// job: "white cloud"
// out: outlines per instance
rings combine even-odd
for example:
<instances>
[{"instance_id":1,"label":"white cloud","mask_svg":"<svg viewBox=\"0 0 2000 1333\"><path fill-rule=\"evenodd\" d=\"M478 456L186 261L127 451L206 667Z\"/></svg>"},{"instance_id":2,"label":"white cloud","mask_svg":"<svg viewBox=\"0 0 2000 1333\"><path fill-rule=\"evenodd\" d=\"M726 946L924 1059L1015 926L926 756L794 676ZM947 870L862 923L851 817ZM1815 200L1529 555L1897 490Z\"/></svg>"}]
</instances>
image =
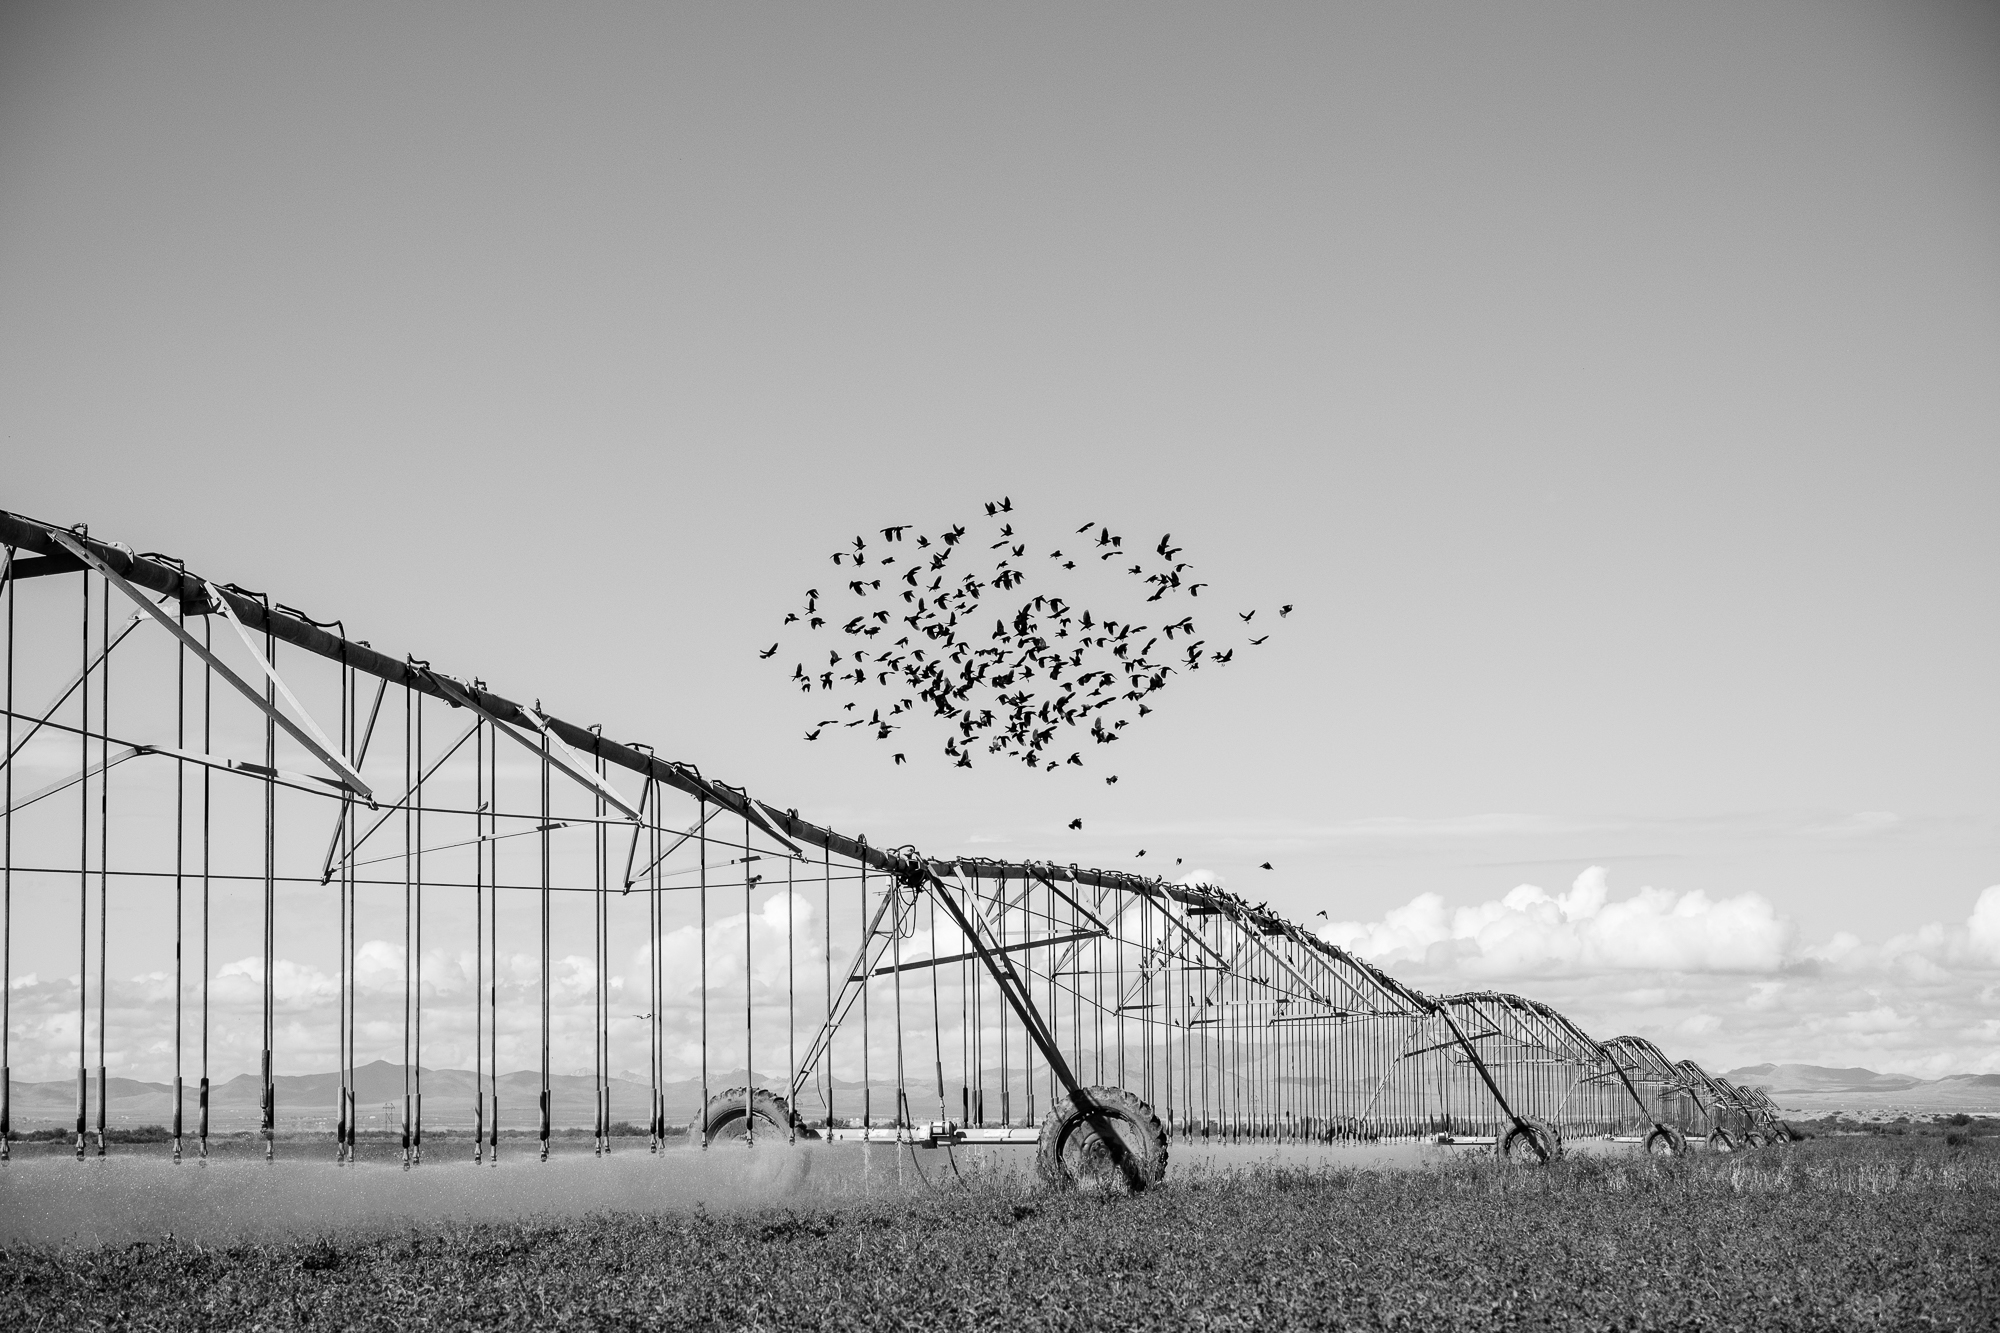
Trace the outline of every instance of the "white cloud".
<instances>
[{"instance_id":1,"label":"white cloud","mask_svg":"<svg viewBox=\"0 0 2000 1333\"><path fill-rule=\"evenodd\" d=\"M1452 990L1467 984L1513 989L1550 1001L1601 1037L1634 1031L1719 1069L1769 1059L1858 1066L1922 1076L2000 1071L2000 1054L1990 1033L2000 1027L2000 886L1985 889L1963 923L1931 923L1873 944L1844 931L1812 944L1760 894L1724 898L1647 888L1614 898L1605 870L1592 866L1559 895L1525 884L1500 898L1452 909L1437 894L1423 894L1369 922L1340 922L1323 927L1322 936L1433 990Z\"/></svg>"},{"instance_id":2,"label":"white cloud","mask_svg":"<svg viewBox=\"0 0 2000 1333\"><path fill-rule=\"evenodd\" d=\"M1320 930L1323 937L1383 965L1451 971L1479 979L1636 970L1699 972L1770 972L1783 966L1793 930L1759 894L1714 900L1698 890L1679 895L1646 887L1628 899L1611 901L1606 870L1594 866L1579 876L1568 891L1553 897L1537 886L1521 885L1500 899L1450 911L1436 894L1423 894L1374 923L1334 922Z\"/></svg>"},{"instance_id":3,"label":"white cloud","mask_svg":"<svg viewBox=\"0 0 2000 1333\"><path fill-rule=\"evenodd\" d=\"M1973 952L1994 963L2000 964L2000 885L1987 887L1981 894L1968 921L1968 944Z\"/></svg>"}]
</instances>

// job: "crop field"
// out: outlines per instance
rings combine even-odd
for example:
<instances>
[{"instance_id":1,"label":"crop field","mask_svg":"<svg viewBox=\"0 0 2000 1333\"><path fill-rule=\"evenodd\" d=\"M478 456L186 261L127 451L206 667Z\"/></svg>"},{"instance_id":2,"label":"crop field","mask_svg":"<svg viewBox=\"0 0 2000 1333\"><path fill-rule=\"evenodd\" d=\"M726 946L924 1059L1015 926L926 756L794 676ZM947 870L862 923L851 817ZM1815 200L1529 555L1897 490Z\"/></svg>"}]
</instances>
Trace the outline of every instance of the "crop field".
<instances>
[{"instance_id":1,"label":"crop field","mask_svg":"<svg viewBox=\"0 0 2000 1333\"><path fill-rule=\"evenodd\" d=\"M1547 1168L1511 1166L1483 1156L1392 1170L1254 1168L1189 1172L1136 1199L1052 1193L1017 1176L976 1178L906 1193L749 1208L712 1207L284 1238L217 1249L173 1240L75 1251L16 1246L0 1266L0 1328L439 1328L942 1329L1320 1328L1339 1329L2000 1329L2000 1136L1928 1133L1828 1137L1731 1157L1576 1156Z\"/></svg>"}]
</instances>

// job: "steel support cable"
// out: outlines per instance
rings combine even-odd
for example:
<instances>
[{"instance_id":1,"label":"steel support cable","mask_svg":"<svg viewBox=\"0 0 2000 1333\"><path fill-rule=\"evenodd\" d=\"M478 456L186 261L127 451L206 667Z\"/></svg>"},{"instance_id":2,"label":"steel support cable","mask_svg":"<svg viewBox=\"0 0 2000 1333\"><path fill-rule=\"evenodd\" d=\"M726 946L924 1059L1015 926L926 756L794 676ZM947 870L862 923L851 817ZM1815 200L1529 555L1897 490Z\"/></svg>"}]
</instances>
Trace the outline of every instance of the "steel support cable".
<instances>
[{"instance_id":1,"label":"steel support cable","mask_svg":"<svg viewBox=\"0 0 2000 1333\"><path fill-rule=\"evenodd\" d=\"M406 790L394 803L381 807L378 817L365 833L353 841L352 849L336 858L341 832L348 821L354 794L344 791L338 794L342 800L342 824L336 827L323 869L321 883L329 882L337 869L351 862L352 855L392 818L401 812L407 819L410 806L420 799L421 785L473 738L482 721L477 719L428 769L419 767L414 785ZM443 809L441 813L473 813L477 812ZM367 737L364 737L362 749L365 754ZM361 864L377 864L383 858ZM406 778L410 771L406 764Z\"/></svg>"},{"instance_id":2,"label":"steel support cable","mask_svg":"<svg viewBox=\"0 0 2000 1333\"><path fill-rule=\"evenodd\" d=\"M0 770L11 770L13 761L41 729L49 724L54 715L79 688L88 688L89 677L108 660L109 648L102 651L74 676L39 715L26 715L29 726L17 744L10 739L4 751L0 751ZM145 613L135 613L110 645L113 649L121 644L130 632L146 619ZM15 717L11 696L6 704L10 722ZM15 580L5 580L10 598L14 596Z\"/></svg>"}]
</instances>

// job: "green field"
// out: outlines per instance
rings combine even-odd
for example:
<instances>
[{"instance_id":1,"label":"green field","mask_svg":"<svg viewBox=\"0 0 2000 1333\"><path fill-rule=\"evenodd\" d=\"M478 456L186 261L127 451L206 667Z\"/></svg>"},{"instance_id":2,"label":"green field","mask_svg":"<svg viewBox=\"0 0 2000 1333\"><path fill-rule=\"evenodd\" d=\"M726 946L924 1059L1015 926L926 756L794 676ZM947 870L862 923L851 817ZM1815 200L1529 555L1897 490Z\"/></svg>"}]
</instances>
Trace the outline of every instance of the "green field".
<instances>
[{"instance_id":1,"label":"green field","mask_svg":"<svg viewBox=\"0 0 2000 1333\"><path fill-rule=\"evenodd\" d=\"M1729 1157L1580 1156L1547 1168L1509 1166L1483 1156L1412 1169L1303 1172L1270 1168L1192 1173L1134 1200L1055 1194L1015 1178L956 1182L927 1191L778 1209L609 1215L550 1222L432 1226L389 1235L299 1238L216 1249L174 1242L68 1252L15 1248L0 1267L0 1328L699 1328L1120 1329L1139 1328L1968 1329L2000 1327L2000 1137L1935 1133L1836 1136Z\"/></svg>"}]
</instances>

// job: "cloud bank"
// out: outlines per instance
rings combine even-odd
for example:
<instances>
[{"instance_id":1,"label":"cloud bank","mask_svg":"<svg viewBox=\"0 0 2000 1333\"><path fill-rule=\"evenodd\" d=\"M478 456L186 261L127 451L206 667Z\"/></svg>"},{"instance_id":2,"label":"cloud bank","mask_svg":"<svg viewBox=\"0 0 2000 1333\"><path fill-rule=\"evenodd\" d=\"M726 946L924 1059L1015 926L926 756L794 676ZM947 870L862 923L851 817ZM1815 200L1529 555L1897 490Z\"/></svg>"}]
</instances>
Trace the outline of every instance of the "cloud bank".
<instances>
[{"instance_id":1,"label":"cloud bank","mask_svg":"<svg viewBox=\"0 0 2000 1333\"><path fill-rule=\"evenodd\" d=\"M1422 894L1377 920L1328 923L1321 936L1422 986L1442 991L1472 986L1517 989L1557 1004L1597 1036L1636 1032L1716 1067L1766 1060L1855 1065L1932 1077L1961 1072L2000 1072L2000 886L1985 888L1961 923L1935 923L1872 945L1846 933L1811 943L1759 893L1723 898L1646 887L1614 899L1606 869L1591 866L1559 895L1525 884L1496 900L1450 909L1437 894Z\"/></svg>"}]
</instances>

